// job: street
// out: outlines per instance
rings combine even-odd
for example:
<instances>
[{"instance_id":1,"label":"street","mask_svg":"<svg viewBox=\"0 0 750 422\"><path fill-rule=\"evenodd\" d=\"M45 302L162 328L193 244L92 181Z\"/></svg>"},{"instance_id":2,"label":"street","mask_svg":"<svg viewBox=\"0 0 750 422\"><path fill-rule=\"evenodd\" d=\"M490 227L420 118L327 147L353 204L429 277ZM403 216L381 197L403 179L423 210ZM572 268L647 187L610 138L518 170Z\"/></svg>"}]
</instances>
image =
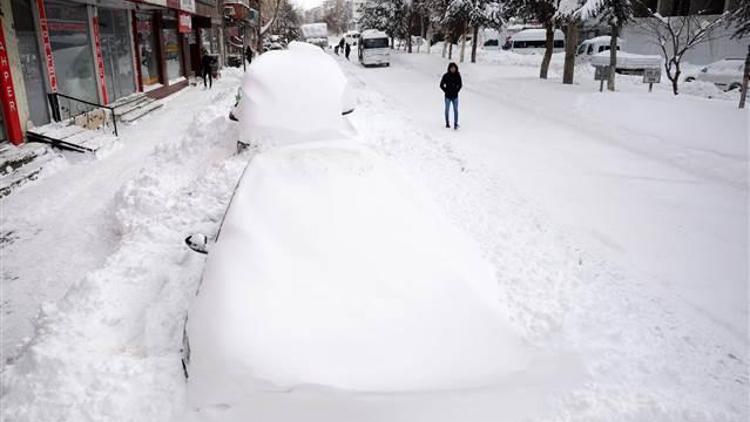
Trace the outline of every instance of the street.
<instances>
[{"instance_id":1,"label":"street","mask_svg":"<svg viewBox=\"0 0 750 422\"><path fill-rule=\"evenodd\" d=\"M448 63L439 55L391 53L391 67L369 68L336 57L357 97L355 112L348 117L357 132L356 141L371 147L402 168L432 197L453 223L475 240L494 268L504 308L526 341L544 355L535 371L510 382L503 391L473 399L427 393L413 397L357 397L308 386L279 397L264 391L242 411L258 420L286 420L303 415L314 421L365 415L360 420L460 420L465 413L478 420L586 420L731 421L747 419L748 280L748 111L737 110L733 101L673 95L661 88L650 95L644 85L628 80L617 93L599 93L587 69L579 73L577 85L562 86L556 73L546 81L538 79L536 66L458 63L463 79L458 131L444 128L439 80ZM162 110L125 129L118 149L99 159L70 158L70 164L2 200L2 310L3 414L13 421L82 420L228 420L220 408L201 414L186 408L184 380L179 360L183 321L198 284L205 259L184 247L183 238L194 231L215 234L236 183L253 151L236 154L237 126L227 118L242 72L226 69L211 91L194 86L167 100Z\"/></svg>"}]
</instances>

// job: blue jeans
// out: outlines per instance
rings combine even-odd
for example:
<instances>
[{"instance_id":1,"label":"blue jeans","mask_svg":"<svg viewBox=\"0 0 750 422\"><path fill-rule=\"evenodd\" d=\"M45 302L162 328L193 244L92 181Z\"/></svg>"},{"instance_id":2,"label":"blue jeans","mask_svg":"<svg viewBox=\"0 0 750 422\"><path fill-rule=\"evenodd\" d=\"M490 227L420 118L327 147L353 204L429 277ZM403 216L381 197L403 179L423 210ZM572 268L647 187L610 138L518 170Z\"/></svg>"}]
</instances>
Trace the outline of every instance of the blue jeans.
<instances>
[{"instance_id":1,"label":"blue jeans","mask_svg":"<svg viewBox=\"0 0 750 422\"><path fill-rule=\"evenodd\" d=\"M454 127L458 125L458 103L459 105L458 97L452 98L445 97L445 121L447 126L449 126L449 113L450 105L453 104L454 123Z\"/></svg>"}]
</instances>

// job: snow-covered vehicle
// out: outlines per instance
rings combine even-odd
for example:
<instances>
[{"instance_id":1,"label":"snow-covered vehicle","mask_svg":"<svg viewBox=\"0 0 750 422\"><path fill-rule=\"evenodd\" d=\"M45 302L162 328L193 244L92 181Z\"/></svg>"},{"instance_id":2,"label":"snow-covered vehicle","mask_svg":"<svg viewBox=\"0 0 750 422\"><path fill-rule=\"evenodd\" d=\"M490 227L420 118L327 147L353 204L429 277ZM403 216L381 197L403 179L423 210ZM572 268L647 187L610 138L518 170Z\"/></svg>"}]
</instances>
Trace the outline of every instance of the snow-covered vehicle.
<instances>
[{"instance_id":1,"label":"snow-covered vehicle","mask_svg":"<svg viewBox=\"0 0 750 422\"><path fill-rule=\"evenodd\" d=\"M686 82L698 81L709 82L715 84L719 88L726 91L737 89L742 89L742 84L745 58L727 58L710 64L702 68L700 72L693 76L689 76L685 78Z\"/></svg>"},{"instance_id":2,"label":"snow-covered vehicle","mask_svg":"<svg viewBox=\"0 0 750 422\"><path fill-rule=\"evenodd\" d=\"M379 154L352 139L351 129L340 112L348 81L331 56L290 45L290 49L261 55L249 68L243 83L248 88L239 111L242 132L252 134L258 147L239 180L213 245L204 234L187 238L189 247L208 254L204 275L186 321L183 356L190 409L228 409L255 391L286 396L291 388L309 386L352 391L419 391L484 387L527 365L528 349L506 322L497 300L498 290L492 268L484 259L478 246L454 225L405 173Z\"/></svg>"},{"instance_id":3,"label":"snow-covered vehicle","mask_svg":"<svg viewBox=\"0 0 750 422\"><path fill-rule=\"evenodd\" d=\"M605 51L610 51L610 46L611 36L600 36L585 40L579 45L576 54L579 56L589 57ZM617 43L617 50L620 51L624 45L624 41L622 38L618 38Z\"/></svg>"},{"instance_id":4,"label":"snow-covered vehicle","mask_svg":"<svg viewBox=\"0 0 750 422\"><path fill-rule=\"evenodd\" d=\"M362 32L360 38L360 44L358 52L358 56L360 63L364 66L378 65L379 66L390 66L390 54L389 39L386 33L378 30L369 29Z\"/></svg>"},{"instance_id":5,"label":"snow-covered vehicle","mask_svg":"<svg viewBox=\"0 0 750 422\"><path fill-rule=\"evenodd\" d=\"M640 75L644 73L645 69L659 69L662 64L662 60L660 56L652 55L643 55L625 52L618 52L616 58L616 72L622 74ZM588 57L592 66L610 66L610 50L606 50Z\"/></svg>"},{"instance_id":6,"label":"snow-covered vehicle","mask_svg":"<svg viewBox=\"0 0 750 422\"><path fill-rule=\"evenodd\" d=\"M508 41L507 48L504 49L523 54L543 54L546 49L546 30L542 29L524 29L512 35ZM553 44L554 52L559 52L564 50L565 46L565 35L561 30L556 29L553 34Z\"/></svg>"},{"instance_id":7,"label":"snow-covered vehicle","mask_svg":"<svg viewBox=\"0 0 750 422\"><path fill-rule=\"evenodd\" d=\"M324 49L328 47L328 31L327 24L322 22L316 23L304 24L299 27L303 35L305 42L318 46Z\"/></svg>"},{"instance_id":8,"label":"snow-covered vehicle","mask_svg":"<svg viewBox=\"0 0 750 422\"><path fill-rule=\"evenodd\" d=\"M352 48L357 47L360 39L360 33L357 31L349 31L344 34L345 42L351 46Z\"/></svg>"},{"instance_id":9,"label":"snow-covered vehicle","mask_svg":"<svg viewBox=\"0 0 750 422\"><path fill-rule=\"evenodd\" d=\"M310 61L303 66L319 66L321 61L326 62L333 60L325 54L318 48L311 44L292 41L287 48L294 51L306 51L319 54L312 56L306 56L304 59ZM229 119L233 121L239 121L243 114L240 110L240 106L246 90L252 90L252 86L246 84L238 88L235 98L235 103L232 109L229 113ZM353 112L355 107L355 103L352 92L349 86L347 85L342 103L341 115L347 115ZM244 147L248 143L249 139L240 139L240 149Z\"/></svg>"}]
</instances>

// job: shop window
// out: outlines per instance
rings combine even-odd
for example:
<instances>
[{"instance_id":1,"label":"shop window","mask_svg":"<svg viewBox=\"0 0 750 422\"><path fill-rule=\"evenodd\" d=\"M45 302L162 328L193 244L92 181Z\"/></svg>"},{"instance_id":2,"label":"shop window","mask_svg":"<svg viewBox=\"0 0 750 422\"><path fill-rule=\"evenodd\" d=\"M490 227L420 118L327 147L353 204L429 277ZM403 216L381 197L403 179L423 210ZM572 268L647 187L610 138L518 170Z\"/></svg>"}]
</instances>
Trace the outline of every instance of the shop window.
<instances>
[{"instance_id":1,"label":"shop window","mask_svg":"<svg viewBox=\"0 0 750 422\"><path fill-rule=\"evenodd\" d=\"M154 31L154 15L151 13L136 13L137 42L137 47L139 51L141 76L142 82L145 90L159 84L160 80L159 69L160 58L158 52L156 34Z\"/></svg>"},{"instance_id":2,"label":"shop window","mask_svg":"<svg viewBox=\"0 0 750 422\"><path fill-rule=\"evenodd\" d=\"M58 91L63 94L93 102L98 102L98 94L95 76L94 58L89 33L89 24L87 10L85 5L65 2L57 0L46 0L45 4L48 21L50 39L58 82Z\"/></svg>"},{"instance_id":3,"label":"shop window","mask_svg":"<svg viewBox=\"0 0 750 422\"><path fill-rule=\"evenodd\" d=\"M177 16L175 12L171 11L165 11L162 16L163 27L162 30L164 53L167 77L170 82L177 80L183 76L181 48L180 38L178 33Z\"/></svg>"},{"instance_id":4,"label":"shop window","mask_svg":"<svg viewBox=\"0 0 750 422\"><path fill-rule=\"evenodd\" d=\"M42 125L49 122L49 118L46 93L45 75L42 70L42 57L39 53L36 34L36 29L32 16L31 4L29 0L12 0L12 8L15 32L18 45L18 49L26 94L29 116L34 125Z\"/></svg>"}]
</instances>

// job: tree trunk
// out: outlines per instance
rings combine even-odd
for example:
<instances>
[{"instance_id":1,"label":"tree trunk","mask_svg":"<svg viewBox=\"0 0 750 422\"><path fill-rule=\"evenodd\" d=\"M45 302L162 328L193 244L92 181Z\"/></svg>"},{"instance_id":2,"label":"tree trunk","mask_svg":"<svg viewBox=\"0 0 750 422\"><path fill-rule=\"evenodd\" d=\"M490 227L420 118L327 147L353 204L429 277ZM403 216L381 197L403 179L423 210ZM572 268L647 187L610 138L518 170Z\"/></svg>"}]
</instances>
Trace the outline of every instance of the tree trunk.
<instances>
[{"instance_id":1,"label":"tree trunk","mask_svg":"<svg viewBox=\"0 0 750 422\"><path fill-rule=\"evenodd\" d=\"M450 43L448 49L448 59L450 60L452 59L452 55L453 45L452 39L451 38Z\"/></svg>"},{"instance_id":2,"label":"tree trunk","mask_svg":"<svg viewBox=\"0 0 750 422\"><path fill-rule=\"evenodd\" d=\"M473 26L473 37L472 42L471 57L471 61L472 63L476 63L476 54L478 41L478 37L479 29L478 25Z\"/></svg>"},{"instance_id":3,"label":"tree trunk","mask_svg":"<svg viewBox=\"0 0 750 422\"><path fill-rule=\"evenodd\" d=\"M446 35L444 35L443 39L442 58L445 58L448 44L448 36Z\"/></svg>"},{"instance_id":4,"label":"tree trunk","mask_svg":"<svg viewBox=\"0 0 750 422\"><path fill-rule=\"evenodd\" d=\"M675 95L679 95L679 78L681 74L680 64L679 61L672 59L672 62L675 66L675 70L673 76L668 70L667 75L669 79L672 83L673 93Z\"/></svg>"},{"instance_id":5,"label":"tree trunk","mask_svg":"<svg viewBox=\"0 0 750 422\"><path fill-rule=\"evenodd\" d=\"M746 97L748 92L748 87L750 80L750 46L749 44L744 69L744 73L742 86L740 94L740 98L739 107L741 109L745 108Z\"/></svg>"},{"instance_id":6,"label":"tree trunk","mask_svg":"<svg viewBox=\"0 0 750 422\"><path fill-rule=\"evenodd\" d=\"M615 24L611 26L610 54L610 65L607 86L608 91L615 91L615 78L616 74L617 54L617 43L620 31L619 25Z\"/></svg>"},{"instance_id":7,"label":"tree trunk","mask_svg":"<svg viewBox=\"0 0 750 422\"><path fill-rule=\"evenodd\" d=\"M566 33L565 58L564 64L563 83L566 84L573 84L574 79L575 61L575 54L578 42L578 33L579 31L577 18L571 17L568 20L568 25Z\"/></svg>"},{"instance_id":8,"label":"tree trunk","mask_svg":"<svg viewBox=\"0 0 750 422\"><path fill-rule=\"evenodd\" d=\"M461 36L461 40L460 59L460 63L464 62L465 53L466 39L466 32L464 31Z\"/></svg>"},{"instance_id":9,"label":"tree trunk","mask_svg":"<svg viewBox=\"0 0 750 422\"><path fill-rule=\"evenodd\" d=\"M412 53L412 37L410 33L407 34L406 44L408 53Z\"/></svg>"},{"instance_id":10,"label":"tree trunk","mask_svg":"<svg viewBox=\"0 0 750 422\"><path fill-rule=\"evenodd\" d=\"M553 52L554 48L554 25L551 18L545 23L546 38L545 43L545 51L540 70L540 78L547 79L549 66Z\"/></svg>"},{"instance_id":11,"label":"tree trunk","mask_svg":"<svg viewBox=\"0 0 750 422\"><path fill-rule=\"evenodd\" d=\"M428 24L427 33L425 39L426 37L426 41L427 45L426 47L428 56L431 52L431 48L432 30L432 26L429 22Z\"/></svg>"},{"instance_id":12,"label":"tree trunk","mask_svg":"<svg viewBox=\"0 0 750 422\"><path fill-rule=\"evenodd\" d=\"M394 49L395 44L394 43L394 37L392 36L390 37L391 43L391 49Z\"/></svg>"}]
</instances>

